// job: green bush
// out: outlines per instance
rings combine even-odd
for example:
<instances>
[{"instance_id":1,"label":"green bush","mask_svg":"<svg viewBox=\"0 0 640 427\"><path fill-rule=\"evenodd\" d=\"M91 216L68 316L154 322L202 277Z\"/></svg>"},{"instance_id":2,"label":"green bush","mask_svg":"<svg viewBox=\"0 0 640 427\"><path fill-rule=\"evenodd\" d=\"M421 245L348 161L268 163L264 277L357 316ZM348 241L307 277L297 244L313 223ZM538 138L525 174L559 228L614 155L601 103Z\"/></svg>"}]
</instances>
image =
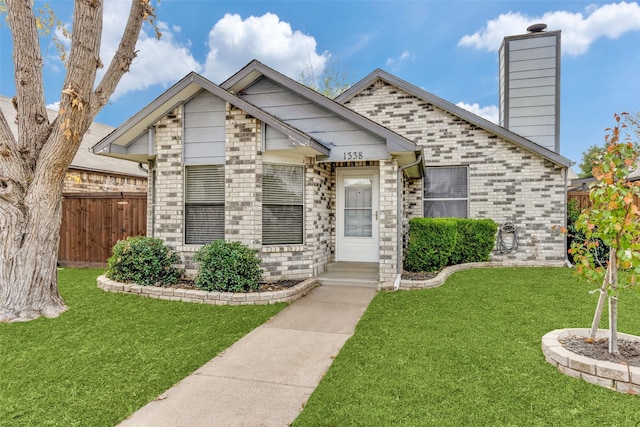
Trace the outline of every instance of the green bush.
<instances>
[{"instance_id":1,"label":"green bush","mask_svg":"<svg viewBox=\"0 0 640 427\"><path fill-rule=\"evenodd\" d=\"M125 240L120 240L114 245L111 256L108 260L108 266L107 277L120 282L133 283L146 286L155 285L163 286L175 284L183 274L182 270L173 266L180 261L178 255L167 247L161 239L142 236L130 237Z\"/></svg>"},{"instance_id":2,"label":"green bush","mask_svg":"<svg viewBox=\"0 0 640 427\"><path fill-rule=\"evenodd\" d=\"M456 244L448 264L451 265L475 262L483 262L488 261L491 251L495 245L497 229L496 223L489 219L470 219L456 218L457 232Z\"/></svg>"},{"instance_id":3,"label":"green bush","mask_svg":"<svg viewBox=\"0 0 640 427\"><path fill-rule=\"evenodd\" d=\"M257 252L238 242L226 242L222 240L218 240L202 247L195 255L195 261L199 263L198 273L194 280L195 286L201 289L211 291L239 292L256 291L259 287L259 281L262 275L262 271L259 267L261 260L256 256Z\"/></svg>"},{"instance_id":4,"label":"green bush","mask_svg":"<svg viewBox=\"0 0 640 427\"><path fill-rule=\"evenodd\" d=\"M404 268L409 271L436 271L446 266L464 263L488 261L491 251L495 245L497 225L490 219L440 218L415 218L410 221L409 238Z\"/></svg>"},{"instance_id":5,"label":"green bush","mask_svg":"<svg viewBox=\"0 0 640 427\"><path fill-rule=\"evenodd\" d=\"M436 271L447 265L456 244L457 227L455 221L451 219L435 218L414 218L409 221L410 227L408 245L405 258L405 269L409 271L427 271L429 272Z\"/></svg>"}]
</instances>

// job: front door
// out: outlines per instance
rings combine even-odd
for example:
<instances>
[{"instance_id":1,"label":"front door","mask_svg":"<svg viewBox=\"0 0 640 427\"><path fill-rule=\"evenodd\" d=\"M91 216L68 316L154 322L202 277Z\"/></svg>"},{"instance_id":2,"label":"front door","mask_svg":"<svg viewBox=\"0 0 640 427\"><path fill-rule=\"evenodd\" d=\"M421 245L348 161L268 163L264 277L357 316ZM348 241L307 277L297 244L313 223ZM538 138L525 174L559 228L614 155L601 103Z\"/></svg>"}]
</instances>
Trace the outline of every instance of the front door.
<instances>
[{"instance_id":1,"label":"front door","mask_svg":"<svg viewBox=\"0 0 640 427\"><path fill-rule=\"evenodd\" d=\"M337 168L337 193L336 201L337 205L336 220L336 261L367 262L378 262L379 256L379 175L378 168Z\"/></svg>"}]
</instances>

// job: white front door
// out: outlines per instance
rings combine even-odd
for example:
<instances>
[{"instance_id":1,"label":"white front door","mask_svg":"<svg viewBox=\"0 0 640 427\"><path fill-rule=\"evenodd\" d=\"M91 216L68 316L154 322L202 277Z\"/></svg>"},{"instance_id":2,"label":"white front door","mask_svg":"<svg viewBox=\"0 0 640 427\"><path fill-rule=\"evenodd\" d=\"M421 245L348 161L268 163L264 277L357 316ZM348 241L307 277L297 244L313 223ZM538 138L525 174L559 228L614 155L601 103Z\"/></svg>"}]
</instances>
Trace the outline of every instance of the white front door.
<instances>
[{"instance_id":1,"label":"white front door","mask_svg":"<svg viewBox=\"0 0 640 427\"><path fill-rule=\"evenodd\" d=\"M378 168L362 167L364 168L337 168L337 190L336 201L337 205L336 220L336 261L367 262L379 262L379 173Z\"/></svg>"}]
</instances>

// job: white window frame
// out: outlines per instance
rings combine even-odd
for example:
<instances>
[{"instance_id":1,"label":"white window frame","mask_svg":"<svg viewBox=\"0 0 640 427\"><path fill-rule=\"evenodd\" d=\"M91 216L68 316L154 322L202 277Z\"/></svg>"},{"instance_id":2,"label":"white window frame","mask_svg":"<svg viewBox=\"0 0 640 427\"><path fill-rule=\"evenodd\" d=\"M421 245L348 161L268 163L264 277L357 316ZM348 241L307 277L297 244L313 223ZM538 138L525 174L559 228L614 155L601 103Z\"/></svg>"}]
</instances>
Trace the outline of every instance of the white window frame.
<instances>
[{"instance_id":1,"label":"white window frame","mask_svg":"<svg viewBox=\"0 0 640 427\"><path fill-rule=\"evenodd\" d=\"M184 196L183 232L183 241L185 245L204 245L210 243L215 240L221 240L225 238L225 223L224 219L225 205L225 169L224 165L189 165L184 167L183 171L184 181ZM219 230L216 230L217 235L211 239L201 240L193 238L188 238L187 221L187 213L190 205L211 206L222 206L222 220L219 226ZM211 200L212 194L202 194L192 195L188 192L189 178L189 170L195 170L197 169L204 170L214 168L222 171L221 183L217 184L222 187L214 189L205 185L205 190L214 191L218 200Z\"/></svg>"},{"instance_id":2,"label":"white window frame","mask_svg":"<svg viewBox=\"0 0 640 427\"><path fill-rule=\"evenodd\" d=\"M306 174L305 166L301 164L281 163L269 163L263 163L263 170L262 177L263 181L262 188L262 235L261 237L263 246L285 246L300 245L304 244L305 236L305 172ZM264 185L265 169L270 166L286 166L300 168L301 172L301 193L299 203L286 204L280 203L265 203L265 187ZM299 241L289 240L274 241L269 239L269 235L265 240L265 205L278 206L300 206L301 211L300 215L299 234Z\"/></svg>"},{"instance_id":3,"label":"white window frame","mask_svg":"<svg viewBox=\"0 0 640 427\"><path fill-rule=\"evenodd\" d=\"M422 207L423 217L426 217L425 203L429 201L437 202L438 201L462 201L466 202L465 211L466 209L466 216L463 218L469 218L469 214L470 208L469 204L470 182L469 165L438 165L436 166L425 166L425 176L422 183L423 188L422 197ZM424 190L425 182L427 175L427 170L432 169L452 169L455 168L464 168L466 173L465 172L466 180L466 190L467 192L466 197L434 197L436 198L427 197ZM451 217L451 215L446 215L442 217Z\"/></svg>"}]
</instances>

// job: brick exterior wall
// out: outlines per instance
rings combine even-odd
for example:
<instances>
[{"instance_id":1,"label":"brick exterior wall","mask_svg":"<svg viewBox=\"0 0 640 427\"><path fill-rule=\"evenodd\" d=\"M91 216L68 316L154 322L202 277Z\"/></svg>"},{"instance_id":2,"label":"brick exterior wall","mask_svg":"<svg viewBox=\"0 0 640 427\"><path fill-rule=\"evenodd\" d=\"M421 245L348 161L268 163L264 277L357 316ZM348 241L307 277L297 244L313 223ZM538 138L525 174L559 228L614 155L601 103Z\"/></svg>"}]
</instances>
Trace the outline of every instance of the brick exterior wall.
<instances>
[{"instance_id":1,"label":"brick exterior wall","mask_svg":"<svg viewBox=\"0 0 640 427\"><path fill-rule=\"evenodd\" d=\"M380 189L379 193L380 223L379 238L380 242L379 279L383 287L387 287L392 286L398 272L397 268L398 256L397 246L398 242L398 198L397 192L398 180L398 166L396 160L387 160L385 161L380 161Z\"/></svg>"},{"instance_id":2,"label":"brick exterior wall","mask_svg":"<svg viewBox=\"0 0 640 427\"><path fill-rule=\"evenodd\" d=\"M517 251L508 255L493 254L493 260L544 261L563 261L565 256L564 237L550 229L554 225L565 225L565 197L563 168L450 114L387 83L380 80L349 101L346 105L361 114L416 142L424 151L424 162L426 166L444 166L469 165L469 217L474 218L491 218L500 225L510 220L516 225L519 238L519 246ZM411 217L422 216L422 181L414 180L405 184L404 189L406 213Z\"/></svg>"},{"instance_id":3,"label":"brick exterior wall","mask_svg":"<svg viewBox=\"0 0 640 427\"><path fill-rule=\"evenodd\" d=\"M112 192L127 192L142 193L147 191L147 179L143 177L120 175L75 169L70 169L65 176L63 192L68 193L89 193Z\"/></svg>"},{"instance_id":4,"label":"brick exterior wall","mask_svg":"<svg viewBox=\"0 0 640 427\"><path fill-rule=\"evenodd\" d=\"M262 168L263 162L261 149L262 127L260 122L243 111L228 105L226 123L225 186L225 235L227 241L239 241L258 251L265 280L295 279L310 278L325 270L325 264L333 259L332 243L335 233L333 208L335 204L335 177L333 165L328 163L316 163L312 158L308 158L305 165L305 201L304 244L262 246ZM160 120L156 125L156 159L151 166L155 183L149 186L148 199L148 234L161 238L173 249L180 253L187 276L196 275L197 266L193 261L194 254L201 246L183 244L183 204L184 168L182 161L182 109L178 108L171 115Z\"/></svg>"},{"instance_id":5,"label":"brick exterior wall","mask_svg":"<svg viewBox=\"0 0 640 427\"><path fill-rule=\"evenodd\" d=\"M469 165L470 218L491 218L499 224L512 220L518 228L520 245L517 251L509 255L493 255L493 260L532 261L562 261L564 257L564 237L551 231L551 225L564 225L565 202L563 168L449 114L386 83L378 82L355 97L347 105L351 108L414 141L424 150L425 165ZM320 163L311 157L305 158L304 187L304 243L297 245L262 245L262 123L241 110L227 104L225 168L225 234L227 241L239 241L258 251L266 280L301 279L312 277L324 271L327 263L335 261L337 169L341 167L378 167L380 180L379 220L380 256L379 265L381 288L390 287L396 279L399 261L397 247L405 244L408 218L422 216L422 180L404 178L398 183L398 165L395 159L376 161ZM161 238L181 256L188 275L193 276L197 270L192 257L200 246L183 244L184 184L184 168L182 156L182 107L156 123L156 159L150 166L153 183L149 187L148 234ZM397 185L401 185L403 218L398 219ZM403 228L404 239L398 241L398 225Z\"/></svg>"},{"instance_id":6,"label":"brick exterior wall","mask_svg":"<svg viewBox=\"0 0 640 427\"><path fill-rule=\"evenodd\" d=\"M183 245L183 221L184 203L183 199L184 169L182 162L182 108L180 107L171 114L161 119L156 125L155 138L156 158L153 167L155 171L155 183L149 186L151 190L148 194L148 231L147 235L163 239L173 250L181 250Z\"/></svg>"}]
</instances>

